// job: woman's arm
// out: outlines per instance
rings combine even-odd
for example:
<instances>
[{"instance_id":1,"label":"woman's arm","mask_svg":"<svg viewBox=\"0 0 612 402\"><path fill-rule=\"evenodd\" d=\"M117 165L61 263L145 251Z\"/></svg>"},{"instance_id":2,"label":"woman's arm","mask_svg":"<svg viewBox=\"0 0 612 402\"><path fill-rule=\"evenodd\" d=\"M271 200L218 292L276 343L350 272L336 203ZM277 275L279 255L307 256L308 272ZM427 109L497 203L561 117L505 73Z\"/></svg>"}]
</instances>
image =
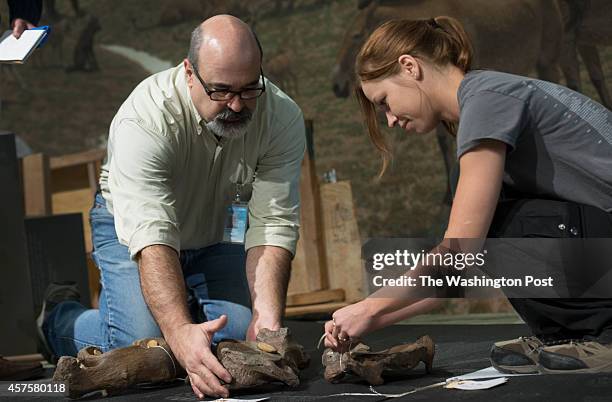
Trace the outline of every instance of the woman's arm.
<instances>
[{"instance_id":1,"label":"woman's arm","mask_svg":"<svg viewBox=\"0 0 612 402\"><path fill-rule=\"evenodd\" d=\"M487 140L472 150L465 153L460 159L460 175L456 193L454 197L448 226L444 238L475 238L482 239L486 238L496 207L501 189L505 162L506 144L496 140Z\"/></svg>"},{"instance_id":2,"label":"woman's arm","mask_svg":"<svg viewBox=\"0 0 612 402\"><path fill-rule=\"evenodd\" d=\"M460 175L456 193L453 202L448 226L444 239L461 238L481 239L480 245L484 242L499 199L505 164L506 144L496 140L485 140L460 158ZM424 312L424 307L433 307L435 303L421 303L422 299L407 297L405 293L413 291L409 288L382 288L362 301L338 310L333 315L333 322L326 323L326 345L335 347L332 339L358 337L368 332ZM415 276L423 273L418 268L405 275ZM397 293L402 292L401 297ZM419 304L411 308L415 303Z\"/></svg>"}]
</instances>

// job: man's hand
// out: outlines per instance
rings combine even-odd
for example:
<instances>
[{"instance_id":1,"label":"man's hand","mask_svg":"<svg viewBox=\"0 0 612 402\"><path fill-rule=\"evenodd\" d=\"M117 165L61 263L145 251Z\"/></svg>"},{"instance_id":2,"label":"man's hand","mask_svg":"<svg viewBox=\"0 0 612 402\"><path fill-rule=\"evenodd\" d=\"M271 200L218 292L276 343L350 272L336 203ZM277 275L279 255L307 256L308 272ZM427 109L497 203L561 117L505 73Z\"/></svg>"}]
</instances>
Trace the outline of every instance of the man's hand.
<instances>
[{"instance_id":1,"label":"man's hand","mask_svg":"<svg viewBox=\"0 0 612 402\"><path fill-rule=\"evenodd\" d=\"M139 254L139 266L143 295L163 334L180 364L188 373L194 393L201 398L205 395L228 397L229 391L220 385L219 378L228 383L232 381L231 375L219 362L213 354L210 347L214 334L226 325L228 317L222 316L218 319L199 324L193 324L187 307L185 285L177 252L168 246L160 245L154 245L144 248Z\"/></svg>"},{"instance_id":2,"label":"man's hand","mask_svg":"<svg viewBox=\"0 0 612 402\"><path fill-rule=\"evenodd\" d=\"M27 29L31 29L36 27L37 26L28 21L20 18L17 18L12 21L11 25L13 36L17 39L19 39L23 32Z\"/></svg>"},{"instance_id":3,"label":"man's hand","mask_svg":"<svg viewBox=\"0 0 612 402\"><path fill-rule=\"evenodd\" d=\"M232 380L231 375L220 363L211 351L211 343L215 332L223 328L227 322L227 316L223 315L218 319L200 324L185 324L174 330L167 339L171 349L182 366L188 374L193 391L200 398L207 396L227 398L230 392L220 384L219 378L229 384Z\"/></svg>"},{"instance_id":4,"label":"man's hand","mask_svg":"<svg viewBox=\"0 0 612 402\"><path fill-rule=\"evenodd\" d=\"M251 322L247 330L246 337L246 341L255 341L257 335L262 328L266 328L275 331L280 329L281 325L279 321L271 322L265 322L264 320L258 319L254 317Z\"/></svg>"}]
</instances>

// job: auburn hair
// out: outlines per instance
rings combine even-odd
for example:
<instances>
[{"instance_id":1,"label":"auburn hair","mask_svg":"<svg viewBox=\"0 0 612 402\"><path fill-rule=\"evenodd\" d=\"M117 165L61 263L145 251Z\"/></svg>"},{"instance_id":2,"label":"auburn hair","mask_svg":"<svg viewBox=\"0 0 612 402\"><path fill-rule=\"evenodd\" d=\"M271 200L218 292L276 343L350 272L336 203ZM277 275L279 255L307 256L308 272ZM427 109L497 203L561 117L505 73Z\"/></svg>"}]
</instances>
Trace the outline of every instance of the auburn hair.
<instances>
[{"instance_id":1,"label":"auburn hair","mask_svg":"<svg viewBox=\"0 0 612 402\"><path fill-rule=\"evenodd\" d=\"M388 21L379 26L368 38L358 53L355 64L356 82L355 91L371 141L381 154L382 158L382 166L378 178L382 177L392 158L392 153L379 127L376 108L366 97L361 87L361 82L385 78L396 74L401 70L398 60L401 55L408 54L438 66L454 65L464 72L470 71L473 54L472 46L468 36L460 22L451 17L440 16L426 20L409 20L405 19ZM453 133L455 132L454 124L443 122L446 127Z\"/></svg>"}]
</instances>

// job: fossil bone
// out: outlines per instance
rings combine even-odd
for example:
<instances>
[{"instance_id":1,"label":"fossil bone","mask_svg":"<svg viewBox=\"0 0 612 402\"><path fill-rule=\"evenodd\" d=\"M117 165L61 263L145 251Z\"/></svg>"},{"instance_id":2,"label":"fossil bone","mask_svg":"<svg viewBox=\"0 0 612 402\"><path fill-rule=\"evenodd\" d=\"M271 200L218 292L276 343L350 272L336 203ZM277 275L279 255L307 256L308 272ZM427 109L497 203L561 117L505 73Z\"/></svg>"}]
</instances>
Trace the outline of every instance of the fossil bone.
<instances>
[{"instance_id":1,"label":"fossil bone","mask_svg":"<svg viewBox=\"0 0 612 402\"><path fill-rule=\"evenodd\" d=\"M78 398L86 394L96 391L101 391L105 394L114 394L136 385L144 383L160 383L172 381L178 377L184 377L185 373L175 358L165 340L158 338L146 338L137 341L131 346L117 349L104 353L98 348L90 346L80 350L76 358L65 356L59 359L53 378L53 382L61 382L65 384L70 398Z\"/></svg>"},{"instance_id":2,"label":"fossil bone","mask_svg":"<svg viewBox=\"0 0 612 402\"><path fill-rule=\"evenodd\" d=\"M146 338L137 341L131 346L117 349L104 353L98 348L90 346L79 351L77 357L62 357L58 362L53 381L65 383L70 398L77 398L95 391L102 391L105 395L116 394L128 388L145 383L165 383L186 375L163 338ZM288 328L282 328L276 331L261 329L255 342L228 340L220 342L216 349L219 360L228 370L233 378L232 383L224 385L230 389L248 388L272 382L281 382L295 387L299 384L298 371L308 365L309 358L304 352L302 347L293 340Z\"/></svg>"},{"instance_id":3,"label":"fossil bone","mask_svg":"<svg viewBox=\"0 0 612 402\"><path fill-rule=\"evenodd\" d=\"M299 386L299 370L305 368L309 362L309 357L303 352L303 347L294 341L288 328L282 328L276 331L265 329L260 330L256 342L232 341L232 340L220 342L217 348L217 355L222 365L229 371L233 378L232 383L225 385L230 389L236 389L249 388L273 382L281 382L290 386Z\"/></svg>"},{"instance_id":4,"label":"fossil bone","mask_svg":"<svg viewBox=\"0 0 612 402\"><path fill-rule=\"evenodd\" d=\"M424 361L427 373L431 372L435 348L432 339L428 336L422 336L413 343L394 346L386 350L375 352L370 351L369 346L359 343L346 352L338 352L327 348L322 355L322 363L325 368L325 379L330 382L336 382L340 380L349 372L362 378L372 385L379 385L384 383L383 376L402 374L416 367L420 361Z\"/></svg>"}]
</instances>

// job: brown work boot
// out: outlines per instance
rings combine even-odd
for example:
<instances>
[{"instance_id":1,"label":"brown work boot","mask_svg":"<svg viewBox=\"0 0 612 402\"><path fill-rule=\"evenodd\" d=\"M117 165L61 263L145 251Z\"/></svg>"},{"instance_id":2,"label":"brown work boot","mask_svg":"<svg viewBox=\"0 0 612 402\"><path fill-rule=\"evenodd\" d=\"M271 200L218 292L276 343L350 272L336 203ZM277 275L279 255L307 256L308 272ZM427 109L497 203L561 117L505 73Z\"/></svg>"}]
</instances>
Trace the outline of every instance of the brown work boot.
<instances>
[{"instance_id":1,"label":"brown work boot","mask_svg":"<svg viewBox=\"0 0 612 402\"><path fill-rule=\"evenodd\" d=\"M608 373L612 372L612 344L602 344L598 342L581 340L577 341L572 340L566 343L542 348L539 355L539 368L542 373Z\"/></svg>"},{"instance_id":2,"label":"brown work boot","mask_svg":"<svg viewBox=\"0 0 612 402\"><path fill-rule=\"evenodd\" d=\"M512 340L497 342L491 347L490 358L491 364L499 371L505 373L516 373L525 374L538 372L538 356L541 349L544 345L538 338L534 336L528 337L521 337Z\"/></svg>"},{"instance_id":3,"label":"brown work boot","mask_svg":"<svg viewBox=\"0 0 612 402\"><path fill-rule=\"evenodd\" d=\"M38 362L24 362L8 360L0 356L0 381L19 381L37 378L43 376L43 366Z\"/></svg>"}]
</instances>

